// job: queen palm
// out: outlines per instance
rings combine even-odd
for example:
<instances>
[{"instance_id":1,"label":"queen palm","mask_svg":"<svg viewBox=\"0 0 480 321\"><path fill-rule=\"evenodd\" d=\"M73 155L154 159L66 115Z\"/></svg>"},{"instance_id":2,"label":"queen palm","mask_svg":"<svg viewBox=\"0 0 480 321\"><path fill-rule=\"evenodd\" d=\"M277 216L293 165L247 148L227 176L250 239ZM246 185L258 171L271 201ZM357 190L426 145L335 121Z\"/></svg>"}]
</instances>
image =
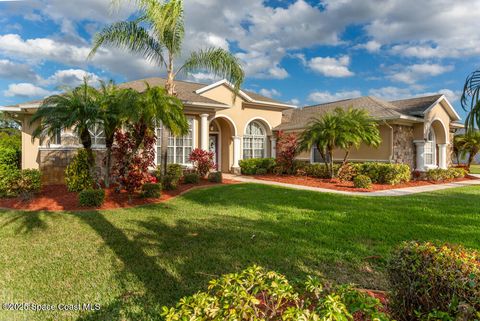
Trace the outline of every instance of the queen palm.
<instances>
[{"instance_id":1,"label":"queen palm","mask_svg":"<svg viewBox=\"0 0 480 321\"><path fill-rule=\"evenodd\" d=\"M461 104L464 110L469 112L466 119L465 124L468 132L476 128L480 127L480 70L476 70L468 76L465 82L462 96L461 97Z\"/></svg>"},{"instance_id":2,"label":"queen palm","mask_svg":"<svg viewBox=\"0 0 480 321\"><path fill-rule=\"evenodd\" d=\"M476 130L468 131L463 135L459 135L455 137L455 143L460 155L464 158L468 154L467 166L469 169L474 160L475 156L479 153L480 149L480 131Z\"/></svg>"},{"instance_id":3,"label":"queen palm","mask_svg":"<svg viewBox=\"0 0 480 321\"><path fill-rule=\"evenodd\" d=\"M187 55L182 66L176 66L177 59L182 57L182 48L185 32L184 27L183 0L158 1L154 0L135 0L139 10L138 20L118 22L106 27L96 35L93 44L89 57L93 57L101 46L108 45L123 48L133 53L143 55L145 59L156 64L161 68L165 68L167 76L166 75L165 89L169 95L176 95L174 80L179 73L186 73L194 71L203 70L227 79L234 85L235 93L239 90L244 78L244 73L237 58L229 52L221 48L210 48L192 52ZM161 148L163 171L166 169L168 136L165 130L171 130L168 125L164 123L164 132L162 139Z\"/></svg>"}]
</instances>

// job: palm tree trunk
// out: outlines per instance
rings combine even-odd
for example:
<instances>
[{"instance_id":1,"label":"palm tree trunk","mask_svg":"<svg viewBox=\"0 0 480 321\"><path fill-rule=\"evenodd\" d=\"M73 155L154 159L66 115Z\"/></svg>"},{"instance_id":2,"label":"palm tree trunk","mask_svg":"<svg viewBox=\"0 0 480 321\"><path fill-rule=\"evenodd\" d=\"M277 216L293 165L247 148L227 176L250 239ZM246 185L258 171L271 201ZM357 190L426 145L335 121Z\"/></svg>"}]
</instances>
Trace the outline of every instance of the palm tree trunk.
<instances>
[{"instance_id":1,"label":"palm tree trunk","mask_svg":"<svg viewBox=\"0 0 480 321\"><path fill-rule=\"evenodd\" d=\"M114 138L109 136L106 140L106 146L105 165L105 175L104 179L105 185L108 189L110 186L110 182L111 182L110 178L111 174L112 151L112 149Z\"/></svg>"},{"instance_id":2,"label":"palm tree trunk","mask_svg":"<svg viewBox=\"0 0 480 321\"><path fill-rule=\"evenodd\" d=\"M470 167L473 162L476 152L475 154L473 151L469 151L468 166L467 164L468 168L466 169L470 170Z\"/></svg>"},{"instance_id":3,"label":"palm tree trunk","mask_svg":"<svg viewBox=\"0 0 480 321\"><path fill-rule=\"evenodd\" d=\"M169 131L164 125L162 129L161 146L161 170L163 176L167 173L168 147ZM175 75L173 68L173 56L169 51L169 61L167 67L167 78L165 84L165 88L168 94L168 95L175 96L176 92L175 91L175 85L174 81Z\"/></svg>"},{"instance_id":4,"label":"palm tree trunk","mask_svg":"<svg viewBox=\"0 0 480 321\"><path fill-rule=\"evenodd\" d=\"M330 169L329 167L330 173L330 178L334 178L335 174L334 176L334 168L333 153L333 149L329 149L328 151L329 159L330 157L329 161Z\"/></svg>"}]
</instances>

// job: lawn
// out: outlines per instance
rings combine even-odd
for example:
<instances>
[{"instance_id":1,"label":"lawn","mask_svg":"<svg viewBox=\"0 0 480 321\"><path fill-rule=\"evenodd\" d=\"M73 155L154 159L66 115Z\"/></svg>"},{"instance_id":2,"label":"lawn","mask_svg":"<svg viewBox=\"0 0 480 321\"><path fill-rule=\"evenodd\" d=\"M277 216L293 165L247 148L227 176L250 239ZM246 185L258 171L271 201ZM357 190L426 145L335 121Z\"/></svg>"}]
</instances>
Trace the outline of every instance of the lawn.
<instances>
[{"instance_id":1,"label":"lawn","mask_svg":"<svg viewBox=\"0 0 480 321\"><path fill-rule=\"evenodd\" d=\"M237 271L255 263L285 274L291 279L302 278L307 274L322 274L330 279L341 282L355 282L366 288L386 289L384 270L388 254L401 241L414 239L460 243L480 250L480 209L479 205L480 187L467 187L405 197L385 198L352 197L295 190L251 184L239 184L192 191L167 203L130 209L95 212L36 212L0 211L0 285L2 302L29 302L54 304L101 303L101 310L94 312L8 312L0 309L0 320L157 320L156 314L164 304L172 304L183 296L205 288L208 280L224 273Z\"/></svg>"},{"instance_id":2,"label":"lawn","mask_svg":"<svg viewBox=\"0 0 480 321\"><path fill-rule=\"evenodd\" d=\"M480 174L480 165L471 165L470 172L473 174Z\"/></svg>"}]
</instances>

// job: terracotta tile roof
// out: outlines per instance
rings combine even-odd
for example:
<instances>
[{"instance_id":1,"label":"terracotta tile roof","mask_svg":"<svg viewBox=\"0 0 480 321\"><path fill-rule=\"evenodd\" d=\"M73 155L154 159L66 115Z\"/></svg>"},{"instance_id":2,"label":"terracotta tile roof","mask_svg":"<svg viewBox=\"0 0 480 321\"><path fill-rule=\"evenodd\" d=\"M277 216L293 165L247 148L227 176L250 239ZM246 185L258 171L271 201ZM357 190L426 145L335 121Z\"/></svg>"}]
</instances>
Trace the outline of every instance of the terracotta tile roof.
<instances>
[{"instance_id":1,"label":"terracotta tile roof","mask_svg":"<svg viewBox=\"0 0 480 321\"><path fill-rule=\"evenodd\" d=\"M357 98L338 101L315 105L287 111L283 113L282 123L274 129L277 130L286 130L301 129L306 127L310 121L321 116L326 113L332 111L336 108L341 108L346 109L350 108L363 109L370 113L368 114L378 120L395 119L406 116L399 112L395 106L388 102L375 97L367 96Z\"/></svg>"},{"instance_id":2,"label":"terracotta tile roof","mask_svg":"<svg viewBox=\"0 0 480 321\"><path fill-rule=\"evenodd\" d=\"M426 96L422 97L418 97L407 99L393 101L389 102L394 105L400 112L414 116L419 116L442 96L440 93L436 95Z\"/></svg>"}]
</instances>

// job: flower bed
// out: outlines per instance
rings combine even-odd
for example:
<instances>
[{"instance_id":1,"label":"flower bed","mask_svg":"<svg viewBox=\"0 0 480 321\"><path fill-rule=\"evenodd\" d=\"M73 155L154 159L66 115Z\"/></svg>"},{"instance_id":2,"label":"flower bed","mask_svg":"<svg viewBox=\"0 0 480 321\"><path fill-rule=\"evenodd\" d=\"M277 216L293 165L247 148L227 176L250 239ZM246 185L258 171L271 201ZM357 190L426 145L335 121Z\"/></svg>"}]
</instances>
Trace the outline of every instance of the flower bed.
<instances>
[{"instance_id":1,"label":"flower bed","mask_svg":"<svg viewBox=\"0 0 480 321\"><path fill-rule=\"evenodd\" d=\"M42 210L54 211L73 210L90 210L94 208L80 207L78 203L78 193L68 191L66 185L50 185L42 188L42 191L29 200L25 200L19 197L15 198L0 198L0 208L35 211ZM167 190L162 191L161 197L157 198L142 198L136 195L130 201L126 191L117 193L112 189L105 189L105 202L99 209L106 209L125 208L154 203L160 203L179 195L195 187L204 186L219 185L219 183L214 183L207 180L202 180L197 184L180 184L176 190L167 191ZM233 184L237 181L223 179L223 184Z\"/></svg>"},{"instance_id":2,"label":"flower bed","mask_svg":"<svg viewBox=\"0 0 480 321\"><path fill-rule=\"evenodd\" d=\"M307 176L281 175L265 174L267 175L254 175L253 177L257 179L277 182L298 185L323 188L343 191L358 192L371 192L383 190L395 189L431 185L462 181L472 179L477 179L477 178L466 176L468 177L439 182L433 182L421 180L415 181L411 181L394 185L373 183L370 189L355 188L353 181L344 181L327 179L315 178Z\"/></svg>"}]
</instances>

